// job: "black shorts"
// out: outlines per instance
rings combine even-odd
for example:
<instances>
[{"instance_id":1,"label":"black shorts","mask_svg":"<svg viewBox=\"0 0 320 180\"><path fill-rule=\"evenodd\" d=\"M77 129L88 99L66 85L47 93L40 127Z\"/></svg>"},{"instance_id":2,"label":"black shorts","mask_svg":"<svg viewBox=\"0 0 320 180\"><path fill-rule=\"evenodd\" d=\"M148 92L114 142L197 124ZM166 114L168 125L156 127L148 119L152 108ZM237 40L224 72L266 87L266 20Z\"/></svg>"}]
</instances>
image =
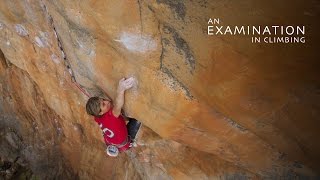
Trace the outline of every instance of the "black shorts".
<instances>
[{"instance_id":1,"label":"black shorts","mask_svg":"<svg viewBox=\"0 0 320 180\"><path fill-rule=\"evenodd\" d=\"M131 140L134 140L135 139L138 132L141 126L141 122L140 122L133 118L128 118L129 122L127 124L128 135L130 136Z\"/></svg>"}]
</instances>

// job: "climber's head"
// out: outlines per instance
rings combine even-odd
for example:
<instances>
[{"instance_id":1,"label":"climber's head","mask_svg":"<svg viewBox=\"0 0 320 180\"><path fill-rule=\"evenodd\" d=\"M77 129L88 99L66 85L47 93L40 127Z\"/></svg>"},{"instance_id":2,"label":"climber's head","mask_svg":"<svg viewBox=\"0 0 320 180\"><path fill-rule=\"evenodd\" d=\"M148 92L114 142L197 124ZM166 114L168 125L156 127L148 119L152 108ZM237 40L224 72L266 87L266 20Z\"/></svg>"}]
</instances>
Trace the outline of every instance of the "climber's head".
<instances>
[{"instance_id":1,"label":"climber's head","mask_svg":"<svg viewBox=\"0 0 320 180\"><path fill-rule=\"evenodd\" d=\"M92 97L87 101L86 106L86 110L88 114L93 116L98 117L102 116L104 114L109 111L112 105L110 100L99 97Z\"/></svg>"}]
</instances>

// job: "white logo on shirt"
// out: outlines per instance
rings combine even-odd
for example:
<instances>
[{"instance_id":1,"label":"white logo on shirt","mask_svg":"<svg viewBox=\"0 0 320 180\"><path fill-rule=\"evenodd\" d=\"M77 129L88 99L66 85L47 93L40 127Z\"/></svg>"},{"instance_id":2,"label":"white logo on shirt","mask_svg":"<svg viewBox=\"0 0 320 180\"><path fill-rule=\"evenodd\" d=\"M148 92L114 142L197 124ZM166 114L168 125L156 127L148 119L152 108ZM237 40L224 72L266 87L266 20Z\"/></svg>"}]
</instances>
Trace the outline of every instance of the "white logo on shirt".
<instances>
[{"instance_id":1,"label":"white logo on shirt","mask_svg":"<svg viewBox=\"0 0 320 180\"><path fill-rule=\"evenodd\" d=\"M107 128L104 128L102 129L102 124L99 125L102 130L103 131L104 135L108 136L110 138L114 137L114 132ZM105 132L109 132L109 136L107 133Z\"/></svg>"}]
</instances>

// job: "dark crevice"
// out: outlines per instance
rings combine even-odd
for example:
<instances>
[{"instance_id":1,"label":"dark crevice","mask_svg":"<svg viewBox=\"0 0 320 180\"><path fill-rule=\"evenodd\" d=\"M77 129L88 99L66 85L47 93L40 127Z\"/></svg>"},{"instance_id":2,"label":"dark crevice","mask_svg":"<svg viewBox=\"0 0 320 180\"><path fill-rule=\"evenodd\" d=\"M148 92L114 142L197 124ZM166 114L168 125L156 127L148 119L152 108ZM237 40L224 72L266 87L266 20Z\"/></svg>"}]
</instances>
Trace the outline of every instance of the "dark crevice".
<instances>
[{"instance_id":1,"label":"dark crevice","mask_svg":"<svg viewBox=\"0 0 320 180\"><path fill-rule=\"evenodd\" d=\"M54 24L53 18L52 17L48 11L47 6L42 2L44 10L48 18L49 24L53 30L54 33L58 43L58 46L60 50L66 66L68 67L69 65L69 63L67 59L66 54L63 47L61 39L58 33Z\"/></svg>"},{"instance_id":2,"label":"dark crevice","mask_svg":"<svg viewBox=\"0 0 320 180\"><path fill-rule=\"evenodd\" d=\"M143 28L142 17L142 9L140 0L137 0L139 8L140 21L141 31L141 36L143 32Z\"/></svg>"},{"instance_id":3,"label":"dark crevice","mask_svg":"<svg viewBox=\"0 0 320 180\"><path fill-rule=\"evenodd\" d=\"M0 62L2 65L3 66L6 68L10 67L11 65L11 64L6 58L4 54L0 48Z\"/></svg>"},{"instance_id":4,"label":"dark crevice","mask_svg":"<svg viewBox=\"0 0 320 180\"><path fill-rule=\"evenodd\" d=\"M67 57L65 50L64 50L62 41L56 29L53 19L48 10L46 4L41 1L45 12L48 18L49 24L52 28L53 30L58 43L58 46L61 52L63 60L64 60L65 67L67 68L68 72L69 73L71 77L71 81L77 85L79 86L79 88L82 92L84 94L87 96L91 96L88 93L81 84L78 83L75 77L75 74Z\"/></svg>"},{"instance_id":5,"label":"dark crevice","mask_svg":"<svg viewBox=\"0 0 320 180\"><path fill-rule=\"evenodd\" d=\"M188 44L181 36L177 31L177 30L172 27L168 25L164 25L164 28L165 32L171 35L174 41L176 50L177 53L185 55L184 56L185 62L189 67L190 72L192 75L195 69L196 60L191 49Z\"/></svg>"},{"instance_id":6,"label":"dark crevice","mask_svg":"<svg viewBox=\"0 0 320 180\"><path fill-rule=\"evenodd\" d=\"M176 0L157 0L157 3L164 4L166 4L171 10L172 11L175 13L175 18L179 20L181 19L184 20L186 15L186 8L183 1L180 1L180 2Z\"/></svg>"},{"instance_id":7,"label":"dark crevice","mask_svg":"<svg viewBox=\"0 0 320 180\"><path fill-rule=\"evenodd\" d=\"M191 129L193 131L200 133L204 133L207 132L201 129L195 128L188 125L186 125L186 128Z\"/></svg>"},{"instance_id":8,"label":"dark crevice","mask_svg":"<svg viewBox=\"0 0 320 180\"><path fill-rule=\"evenodd\" d=\"M32 46L35 53L37 53L36 49L33 43L32 42Z\"/></svg>"},{"instance_id":9,"label":"dark crevice","mask_svg":"<svg viewBox=\"0 0 320 180\"><path fill-rule=\"evenodd\" d=\"M160 70L162 70L163 66L164 51L163 38L160 26L160 22L158 22L158 29L160 34L161 48L160 63Z\"/></svg>"},{"instance_id":10,"label":"dark crevice","mask_svg":"<svg viewBox=\"0 0 320 180\"><path fill-rule=\"evenodd\" d=\"M154 9L149 5L147 6L150 11L154 13L155 13Z\"/></svg>"},{"instance_id":11,"label":"dark crevice","mask_svg":"<svg viewBox=\"0 0 320 180\"><path fill-rule=\"evenodd\" d=\"M161 71L169 76L169 78L170 78L176 83L178 84L175 84L182 88L186 95L189 99L193 99L193 97L189 89L181 82L176 78L168 68L164 67L162 67Z\"/></svg>"},{"instance_id":12,"label":"dark crevice","mask_svg":"<svg viewBox=\"0 0 320 180\"><path fill-rule=\"evenodd\" d=\"M188 99L193 99L193 97L189 89L181 82L175 77L169 69L164 66L163 62L165 50L165 44L164 46L165 40L165 39L162 34L161 28L161 24L159 19L157 19L158 21L158 28L160 36L161 49L161 53L159 58L160 60L160 71L168 75L170 79L172 79L175 84L176 85L180 87L185 93ZM150 6L149 10L151 8Z\"/></svg>"},{"instance_id":13,"label":"dark crevice","mask_svg":"<svg viewBox=\"0 0 320 180\"><path fill-rule=\"evenodd\" d=\"M7 160L1 157L0 158L0 177L2 177L4 179L32 179L32 177L35 178L35 176L33 176L33 173L29 168L22 165L21 165L19 161L18 161L20 157L18 156L17 156L14 161Z\"/></svg>"},{"instance_id":14,"label":"dark crevice","mask_svg":"<svg viewBox=\"0 0 320 180\"><path fill-rule=\"evenodd\" d=\"M23 161L23 167L30 169L26 175L25 172L27 171L21 170L22 174L20 174L20 170L9 170L14 173L4 174L5 176L9 175L13 179L37 179L32 175L33 173L42 178L40 179L52 179L48 177L54 177L57 179L64 177L71 180L74 174L68 163L59 148L59 145L65 138L62 127L60 123L61 119L45 102L43 98L43 95L38 86L29 75L28 72L13 65L11 66L12 73L8 73L8 79L7 86L10 87L14 82L18 82L23 77L32 84L27 91L32 100L35 105L34 109L38 109L39 113L30 110L26 110L25 104L22 98L21 89L25 90L25 88L22 84L5 90L4 94L11 97L16 111L10 112L14 114L14 119L7 123L5 119L1 120L0 139L0 146L10 150L9 156L6 152L1 152L1 156L11 159L11 162L14 162L12 157L21 157L17 162L17 166ZM42 124L39 120L47 118L46 125ZM12 141L6 140L7 135L10 135ZM30 174L34 178L28 178ZM43 136L44 132L48 132L49 132ZM42 127L46 127L46 131ZM51 144L46 144L50 142Z\"/></svg>"},{"instance_id":15,"label":"dark crevice","mask_svg":"<svg viewBox=\"0 0 320 180\"><path fill-rule=\"evenodd\" d=\"M239 124L233 120L229 118L228 119L225 115L224 117L224 121L225 119L228 123L229 124L233 127L239 130L243 133L247 132L248 130L244 127Z\"/></svg>"}]
</instances>

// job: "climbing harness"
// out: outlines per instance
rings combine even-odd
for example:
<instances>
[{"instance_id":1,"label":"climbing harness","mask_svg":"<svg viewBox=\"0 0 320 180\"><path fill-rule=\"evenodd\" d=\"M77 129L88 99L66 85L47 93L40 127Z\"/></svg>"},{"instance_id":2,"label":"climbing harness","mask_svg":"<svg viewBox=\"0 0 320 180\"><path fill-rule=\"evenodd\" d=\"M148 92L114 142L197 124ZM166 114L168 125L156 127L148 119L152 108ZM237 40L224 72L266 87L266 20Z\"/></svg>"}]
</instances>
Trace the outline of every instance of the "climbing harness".
<instances>
[{"instance_id":1,"label":"climbing harness","mask_svg":"<svg viewBox=\"0 0 320 180\"><path fill-rule=\"evenodd\" d=\"M106 150L105 150L107 154L108 155L112 157L114 157L118 156L119 152L122 152L127 150L131 148L131 147L135 147L137 146L133 146L133 142L131 141L130 136L128 136L125 141L120 144L114 144L107 141L107 139L104 140L108 143L106 144L108 144Z\"/></svg>"},{"instance_id":2,"label":"climbing harness","mask_svg":"<svg viewBox=\"0 0 320 180\"><path fill-rule=\"evenodd\" d=\"M132 141L129 135L123 142L119 144L115 144L111 143L104 137L104 140L106 141L106 145L107 144L113 145L118 148L120 152L126 151L128 149L132 147L132 144L131 143Z\"/></svg>"}]
</instances>

